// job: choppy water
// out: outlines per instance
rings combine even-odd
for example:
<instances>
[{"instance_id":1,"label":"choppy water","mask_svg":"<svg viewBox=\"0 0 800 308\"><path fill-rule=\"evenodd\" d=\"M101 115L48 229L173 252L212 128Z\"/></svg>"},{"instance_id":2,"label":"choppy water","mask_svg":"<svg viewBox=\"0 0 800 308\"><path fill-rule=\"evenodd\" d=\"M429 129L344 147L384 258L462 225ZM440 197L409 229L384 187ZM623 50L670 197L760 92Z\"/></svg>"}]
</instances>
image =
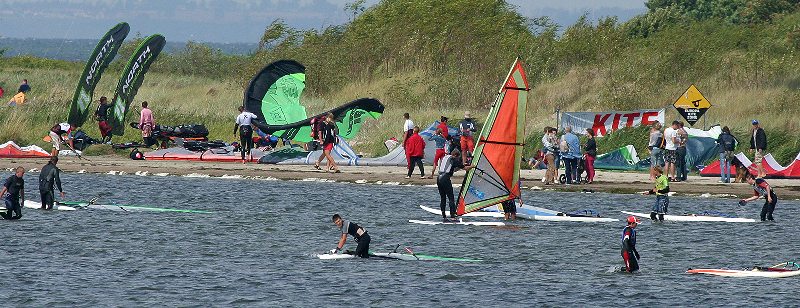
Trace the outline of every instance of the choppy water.
<instances>
[{"instance_id":1,"label":"choppy water","mask_svg":"<svg viewBox=\"0 0 800 308\"><path fill-rule=\"evenodd\" d=\"M69 200L85 200L95 196L118 203L210 210L216 214L147 213L88 210L73 212L26 210L21 221L1 221L5 239L0 244L4 270L0 277L1 305L58 306L429 306L748 306L797 306L799 279L751 279L690 276L683 273L688 267L737 267L764 265L799 259L797 202L779 201L776 217L778 223L727 224L723 223L643 223L639 232L642 273L635 275L606 272L612 266L620 266L619 245L622 223L594 224L518 221L518 228L412 225L407 219L438 219L416 208L420 204L437 205L436 188L256 180L68 174L63 177ZM437 262L410 262L374 259L323 261L313 256L335 247L339 235L329 217L335 212L366 227L372 236L372 251L386 251L399 244L427 254L485 259L479 263ZM525 202L562 210L594 208L608 216L623 218L615 211L625 209L647 210L653 198L623 195L538 192L525 191ZM714 210L737 212L735 200L673 197L671 212ZM739 216L756 217L761 205L752 205L738 211ZM27 176L29 197L38 198L33 186L35 173Z\"/></svg>"}]
</instances>

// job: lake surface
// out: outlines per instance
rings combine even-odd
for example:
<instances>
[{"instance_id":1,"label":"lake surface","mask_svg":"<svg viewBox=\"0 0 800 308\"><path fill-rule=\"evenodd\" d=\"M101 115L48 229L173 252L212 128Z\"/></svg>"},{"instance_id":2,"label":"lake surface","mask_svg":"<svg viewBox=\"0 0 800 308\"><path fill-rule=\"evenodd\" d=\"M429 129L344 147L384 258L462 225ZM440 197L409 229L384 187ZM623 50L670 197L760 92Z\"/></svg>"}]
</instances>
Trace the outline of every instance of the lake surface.
<instances>
[{"instance_id":1,"label":"lake surface","mask_svg":"<svg viewBox=\"0 0 800 308\"><path fill-rule=\"evenodd\" d=\"M98 196L101 202L209 210L215 214L127 212L88 209L72 212L25 209L22 221L0 221L6 236L0 245L4 272L0 277L0 294L5 306L204 306L542 306L797 306L799 279L751 279L684 275L687 268L749 267L798 260L800 224L796 201L779 201L775 216L778 223L642 223L638 236L642 272L634 275L609 272L609 268L622 265L619 249L623 222L602 224L518 221L510 228L411 225L407 219L439 219L417 208L421 204L438 207L438 195L434 187L416 187L235 179L65 174L63 178L69 201L86 200ZM479 263L378 260L319 260L315 255L336 247L339 233L329 219L335 212L364 226L372 236L371 251L389 251L399 244L425 254L482 259ZM618 210L648 211L654 197L625 195L542 192L525 190L524 202L565 211L593 208L609 217L624 218ZM738 207L735 200L672 197L670 212L716 210L757 219L761 203ZM28 198L38 200L35 184L37 173L26 174ZM350 237L347 247L356 248Z\"/></svg>"}]
</instances>

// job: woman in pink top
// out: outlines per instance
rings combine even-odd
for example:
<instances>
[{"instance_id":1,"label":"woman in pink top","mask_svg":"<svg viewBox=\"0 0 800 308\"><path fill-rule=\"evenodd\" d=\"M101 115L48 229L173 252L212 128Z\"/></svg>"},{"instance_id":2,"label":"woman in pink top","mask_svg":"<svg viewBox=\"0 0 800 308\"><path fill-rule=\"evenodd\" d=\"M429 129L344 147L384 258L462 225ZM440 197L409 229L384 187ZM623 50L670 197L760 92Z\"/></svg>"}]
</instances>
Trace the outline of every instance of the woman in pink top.
<instances>
[{"instance_id":1,"label":"woman in pink top","mask_svg":"<svg viewBox=\"0 0 800 308\"><path fill-rule=\"evenodd\" d=\"M152 112L148 107L147 101L142 101L142 108L140 118L138 126L142 131L142 135L145 146L149 147L156 143L155 142L152 137L152 131L155 125L154 118Z\"/></svg>"}]
</instances>

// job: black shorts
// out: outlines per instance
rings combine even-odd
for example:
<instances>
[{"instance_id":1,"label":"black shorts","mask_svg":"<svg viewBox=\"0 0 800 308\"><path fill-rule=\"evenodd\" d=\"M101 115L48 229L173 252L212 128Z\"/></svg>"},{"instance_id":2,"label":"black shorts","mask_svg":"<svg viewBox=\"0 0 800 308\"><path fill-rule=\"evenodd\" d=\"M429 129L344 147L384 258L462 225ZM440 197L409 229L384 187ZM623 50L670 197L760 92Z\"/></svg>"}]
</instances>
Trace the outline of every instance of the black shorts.
<instances>
[{"instance_id":1,"label":"black shorts","mask_svg":"<svg viewBox=\"0 0 800 308\"><path fill-rule=\"evenodd\" d=\"M513 200L509 202L503 202L502 204L503 210L505 214L516 214L516 204Z\"/></svg>"}]
</instances>

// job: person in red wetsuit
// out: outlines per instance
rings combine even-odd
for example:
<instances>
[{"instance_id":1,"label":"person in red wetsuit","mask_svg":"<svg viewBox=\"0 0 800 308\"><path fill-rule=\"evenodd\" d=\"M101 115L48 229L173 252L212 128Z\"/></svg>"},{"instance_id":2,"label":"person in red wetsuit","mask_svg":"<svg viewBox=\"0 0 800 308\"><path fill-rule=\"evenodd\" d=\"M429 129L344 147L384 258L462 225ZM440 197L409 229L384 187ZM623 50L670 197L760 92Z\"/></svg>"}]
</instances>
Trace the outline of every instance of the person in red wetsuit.
<instances>
[{"instance_id":1,"label":"person in red wetsuit","mask_svg":"<svg viewBox=\"0 0 800 308\"><path fill-rule=\"evenodd\" d=\"M419 127L415 126L413 129L413 133L406 141L406 146L405 150L408 152L406 154L409 158L410 162L408 166L408 174L406 178L410 178L413 172L414 166L418 164L420 171L420 178L423 179L425 178L423 163L425 144L424 140L419 134Z\"/></svg>"},{"instance_id":2,"label":"person in red wetsuit","mask_svg":"<svg viewBox=\"0 0 800 308\"><path fill-rule=\"evenodd\" d=\"M631 273L639 270L638 260L641 258L635 247L636 243L636 233L635 229L639 221L635 216L629 216L627 219L627 226L623 229L622 238L622 247L621 252L625 267L625 271Z\"/></svg>"}]
</instances>

